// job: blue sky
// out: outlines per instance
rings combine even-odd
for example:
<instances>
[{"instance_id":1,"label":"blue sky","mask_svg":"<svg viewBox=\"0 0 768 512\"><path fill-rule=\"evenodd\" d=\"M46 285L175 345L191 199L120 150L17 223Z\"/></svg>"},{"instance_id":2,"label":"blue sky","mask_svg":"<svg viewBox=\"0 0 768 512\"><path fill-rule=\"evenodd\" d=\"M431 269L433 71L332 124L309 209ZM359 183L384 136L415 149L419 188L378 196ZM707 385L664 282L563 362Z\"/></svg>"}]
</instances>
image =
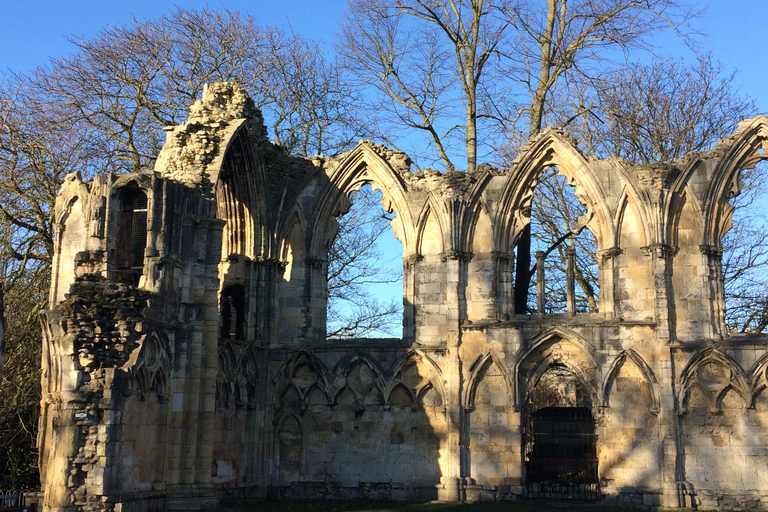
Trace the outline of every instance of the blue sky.
<instances>
[{"instance_id":1,"label":"blue sky","mask_svg":"<svg viewBox=\"0 0 768 512\"><path fill-rule=\"evenodd\" d=\"M346 4L345 0L243 0L223 2L190 0L68 0L0 0L0 70L26 71L50 58L71 52L72 48L64 37L68 35L90 38L105 26L129 23L132 14L140 18L155 18L178 4L187 8L216 7L221 6L250 13L264 24L291 25L294 31L314 39L323 39L331 49ZM710 8L700 21L702 31L710 36L701 45L706 49L711 49L714 55L726 68L738 70L740 82L744 92L757 99L760 111L768 113L768 68L766 64L766 43L764 37L768 27L768 0L713 0L699 4ZM663 36L658 41L658 54L689 58L692 54L673 36Z\"/></svg>"}]
</instances>

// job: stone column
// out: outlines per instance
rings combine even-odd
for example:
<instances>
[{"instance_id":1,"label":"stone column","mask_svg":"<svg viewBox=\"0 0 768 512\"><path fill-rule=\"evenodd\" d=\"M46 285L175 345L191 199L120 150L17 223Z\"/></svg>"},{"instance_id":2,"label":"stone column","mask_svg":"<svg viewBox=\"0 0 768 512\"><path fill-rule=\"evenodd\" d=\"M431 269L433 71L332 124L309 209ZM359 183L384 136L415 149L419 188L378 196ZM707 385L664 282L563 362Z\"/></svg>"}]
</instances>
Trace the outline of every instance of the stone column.
<instances>
[{"instance_id":1,"label":"stone column","mask_svg":"<svg viewBox=\"0 0 768 512\"><path fill-rule=\"evenodd\" d=\"M546 291L545 286L545 274L544 265L545 253L542 251L536 251L535 254L536 262L537 290L537 314L541 315L545 313L545 295Z\"/></svg>"},{"instance_id":2,"label":"stone column","mask_svg":"<svg viewBox=\"0 0 768 512\"><path fill-rule=\"evenodd\" d=\"M512 260L508 253L500 251L493 251L491 255L494 267L494 280L492 284L493 295L495 303L494 308L497 321L502 321L509 320L514 313L514 299L512 277Z\"/></svg>"},{"instance_id":3,"label":"stone column","mask_svg":"<svg viewBox=\"0 0 768 512\"><path fill-rule=\"evenodd\" d=\"M600 267L599 268L600 273L599 307L600 313L610 316L614 315L618 309L618 297L616 296L617 282L619 278L619 270L617 267L618 256L623 252L619 247L614 247L598 251L597 255Z\"/></svg>"},{"instance_id":4,"label":"stone column","mask_svg":"<svg viewBox=\"0 0 768 512\"><path fill-rule=\"evenodd\" d=\"M653 244L641 248L645 254L651 258L651 266L654 285L655 300L654 301L655 317L657 324L657 337L665 340L676 339L676 314L672 284L672 258L676 252L676 248L667 244Z\"/></svg>"},{"instance_id":5,"label":"stone column","mask_svg":"<svg viewBox=\"0 0 768 512\"><path fill-rule=\"evenodd\" d=\"M575 255L575 250L572 246L565 249L566 259L566 292L567 312L569 316L575 316L575 286L574 277Z\"/></svg>"},{"instance_id":6,"label":"stone column","mask_svg":"<svg viewBox=\"0 0 768 512\"><path fill-rule=\"evenodd\" d=\"M461 322L465 314L461 307L464 290L466 286L466 264L471 255L460 251L449 251L441 254L446 278L445 304L447 308L446 321L446 335L447 361L445 374L446 378L447 412L447 425L446 448L448 454L446 467L442 468L443 474L441 479L442 487L438 493L438 498L443 501L460 501L462 497L462 433L465 423L464 411L462 405L462 396L464 380L463 362L461 358Z\"/></svg>"},{"instance_id":7,"label":"stone column","mask_svg":"<svg viewBox=\"0 0 768 512\"><path fill-rule=\"evenodd\" d=\"M725 303L724 280L722 269L722 257L723 253L722 248L709 245L700 245L701 252L706 261L706 267L708 273L706 277L708 281L710 294L709 300L711 311L710 330L711 328L710 336L722 338L726 332L725 319Z\"/></svg>"}]
</instances>

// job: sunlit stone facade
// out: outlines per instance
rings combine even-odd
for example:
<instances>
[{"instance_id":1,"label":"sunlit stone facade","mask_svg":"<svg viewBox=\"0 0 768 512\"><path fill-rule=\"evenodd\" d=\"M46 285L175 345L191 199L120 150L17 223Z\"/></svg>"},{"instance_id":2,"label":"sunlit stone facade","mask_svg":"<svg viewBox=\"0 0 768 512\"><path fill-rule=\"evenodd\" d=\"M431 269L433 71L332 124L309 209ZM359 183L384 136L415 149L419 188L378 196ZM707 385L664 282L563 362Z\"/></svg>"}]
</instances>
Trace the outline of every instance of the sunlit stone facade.
<instances>
[{"instance_id":1,"label":"sunlit stone facade","mask_svg":"<svg viewBox=\"0 0 768 512\"><path fill-rule=\"evenodd\" d=\"M191 108L188 122L170 129L153 172L83 180L71 174L61 189L55 210L56 244L49 309L41 315L44 326L40 461L46 511L208 510L223 497L368 497L459 501L524 499L548 487L546 446L558 450L566 441L535 436L559 414L574 414L591 444L568 456L576 478L565 499L584 497L651 507L768 508L768 337L726 333L720 240L730 226L730 199L740 191L739 173L767 156L768 117L749 119L710 152L691 154L672 165L637 167L619 159L602 160L582 154L566 133L548 129L530 141L508 170L482 166L474 173L412 172L407 155L366 141L339 158L290 158L268 142L259 111L237 85L212 84ZM404 306L402 339L326 340L326 252L350 193L366 183L384 192L384 208L397 214L391 225L403 246ZM595 236L599 266L599 313L513 314L513 247L528 221L531 197L543 169L557 167L588 212L579 222Z\"/></svg>"}]
</instances>

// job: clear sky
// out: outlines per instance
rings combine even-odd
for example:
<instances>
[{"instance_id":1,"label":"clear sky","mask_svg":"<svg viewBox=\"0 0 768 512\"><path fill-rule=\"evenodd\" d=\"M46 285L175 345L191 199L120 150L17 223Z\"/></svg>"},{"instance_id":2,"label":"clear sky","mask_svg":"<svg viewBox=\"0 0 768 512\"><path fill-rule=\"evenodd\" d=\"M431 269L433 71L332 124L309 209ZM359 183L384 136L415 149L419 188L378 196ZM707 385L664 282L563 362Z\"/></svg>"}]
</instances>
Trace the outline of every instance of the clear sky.
<instances>
[{"instance_id":1,"label":"clear sky","mask_svg":"<svg viewBox=\"0 0 768 512\"><path fill-rule=\"evenodd\" d=\"M194 9L222 7L251 14L262 24L289 27L295 32L312 39L324 41L327 52L332 52L348 0L0 0L0 73L8 70L26 72L54 57L65 55L77 50L66 38L91 39L106 27L131 24L133 16L139 19L157 18L177 6ZM736 71L736 83L743 93L755 99L759 111L768 115L768 71L765 34L768 30L768 0L687 0L706 10L696 24L703 36L696 38L699 51L710 51L726 72ZM657 56L693 60L694 52L669 30L653 41ZM402 148L413 154L418 153L403 142Z\"/></svg>"},{"instance_id":2,"label":"clear sky","mask_svg":"<svg viewBox=\"0 0 768 512\"><path fill-rule=\"evenodd\" d=\"M291 26L295 32L314 39L322 39L331 48L346 4L345 0L232 0L226 2L186 0L0 0L0 70L27 71L50 58L73 51L64 36L91 38L103 27L130 23L132 14L142 19L157 17L177 5L187 8L216 7L220 6L249 13L265 24ZM760 110L768 114L768 71L765 34L768 30L768 0L714 0L698 2L703 6L709 5L707 13L701 20L701 29L710 36L702 46L713 51L714 56L728 69L736 69L744 92L757 99ZM659 40L658 54L689 57L691 53L673 37L664 37Z\"/></svg>"}]
</instances>

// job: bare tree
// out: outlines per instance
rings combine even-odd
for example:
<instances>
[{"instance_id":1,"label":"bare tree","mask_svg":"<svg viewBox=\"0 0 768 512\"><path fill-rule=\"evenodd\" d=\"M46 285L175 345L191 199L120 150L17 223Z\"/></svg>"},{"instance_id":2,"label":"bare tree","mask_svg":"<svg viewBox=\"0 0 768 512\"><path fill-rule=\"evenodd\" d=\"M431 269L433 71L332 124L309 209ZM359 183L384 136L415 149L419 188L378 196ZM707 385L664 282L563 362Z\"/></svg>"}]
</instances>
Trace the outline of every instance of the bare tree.
<instances>
[{"instance_id":1,"label":"bare tree","mask_svg":"<svg viewBox=\"0 0 768 512\"><path fill-rule=\"evenodd\" d=\"M632 162L642 164L675 161L688 152L708 150L718 141L734 132L739 121L756 113L754 101L744 97L739 93L734 72L728 73L708 54L701 54L692 65L676 60L658 60L648 65L637 63L626 68L607 73L603 77L592 80L580 90L571 91L581 104L588 103L593 105L589 115L579 117L569 128L586 144L585 149L601 156L620 156ZM568 113L559 114L568 117L577 106L570 104Z\"/></svg>"},{"instance_id":2,"label":"bare tree","mask_svg":"<svg viewBox=\"0 0 768 512\"><path fill-rule=\"evenodd\" d=\"M274 27L262 27L253 18L234 11L205 9L198 11L178 8L157 20L135 20L131 25L105 29L93 40L72 40L79 52L53 61L34 72L34 81L40 93L61 103L73 121L90 130L103 158L92 163L100 172L112 170L129 172L151 168L164 139L161 127L180 123L186 115L188 106L199 97L205 84L216 81L236 81L252 94L257 106L261 107L275 139L291 154L310 156L317 153L336 154L349 148L353 140L348 113L357 95L343 80L335 66L327 62L319 45Z\"/></svg>"},{"instance_id":3,"label":"bare tree","mask_svg":"<svg viewBox=\"0 0 768 512\"><path fill-rule=\"evenodd\" d=\"M362 83L373 87L379 94L378 100L385 116L395 115L397 126L388 125L385 120L378 121L386 127L414 130L425 135L428 143L433 146L438 159L447 170L456 169L454 161L460 154L448 145L455 138L454 131L462 130L463 156L467 171L473 171L477 163L478 119L485 114L479 112L479 92L487 75L500 75L501 51L506 45L508 21L502 17L505 1L487 2L480 0L414 0L355 0L349 2L349 12L345 17L339 49L350 69ZM395 145L390 133L380 131L377 135Z\"/></svg>"},{"instance_id":4,"label":"bare tree","mask_svg":"<svg viewBox=\"0 0 768 512\"><path fill-rule=\"evenodd\" d=\"M332 338L347 338L386 334L399 336L402 317L402 300L381 298L382 289L376 285L390 285L402 281L402 254L393 262L387 262L377 244L385 230L389 229L394 215L384 211L381 205L381 191L373 191L369 185L353 193L349 196L352 204L348 212L338 219L339 229L328 252L328 300L327 337Z\"/></svg>"},{"instance_id":5,"label":"bare tree","mask_svg":"<svg viewBox=\"0 0 768 512\"><path fill-rule=\"evenodd\" d=\"M690 65L674 60L660 60L646 66L638 64L630 68L613 72L584 86L581 90L570 90L570 98L577 103L559 114L565 119L578 105L589 104L597 105L587 115L579 117L570 127L580 141L586 143L586 150L604 157L619 156L636 163L674 162L688 152L709 150L719 140L733 133L739 121L756 114L754 101L739 94L734 73L725 73L721 65L706 54ZM726 295L726 324L730 330L740 332L762 332L768 325L768 300L764 291L768 280L768 221L760 197L764 197L768 166L764 163L742 172L744 182L743 193L731 201L736 208L732 229L724 236L722 261Z\"/></svg>"},{"instance_id":6,"label":"bare tree","mask_svg":"<svg viewBox=\"0 0 768 512\"><path fill-rule=\"evenodd\" d=\"M352 0L342 33L340 49L351 71L364 83L377 89L380 109L385 115L394 115L399 127L424 133L437 158L447 170L455 170L459 155L465 159L467 172L476 168L479 143L485 148L498 150L513 141L519 141L525 131L529 137L539 133L552 106L552 94L560 83L573 75L594 78L610 64L609 55L623 56L634 49L648 49L650 38L665 28L688 34L688 25L697 13L684 3L671 0L393 0ZM515 290L516 313L525 313L530 277L531 232L528 226L518 239L516 268L527 270L516 273ZM392 145L392 125L379 120L374 126L385 132L376 134ZM585 106L572 114L576 117L586 111Z\"/></svg>"}]
</instances>

